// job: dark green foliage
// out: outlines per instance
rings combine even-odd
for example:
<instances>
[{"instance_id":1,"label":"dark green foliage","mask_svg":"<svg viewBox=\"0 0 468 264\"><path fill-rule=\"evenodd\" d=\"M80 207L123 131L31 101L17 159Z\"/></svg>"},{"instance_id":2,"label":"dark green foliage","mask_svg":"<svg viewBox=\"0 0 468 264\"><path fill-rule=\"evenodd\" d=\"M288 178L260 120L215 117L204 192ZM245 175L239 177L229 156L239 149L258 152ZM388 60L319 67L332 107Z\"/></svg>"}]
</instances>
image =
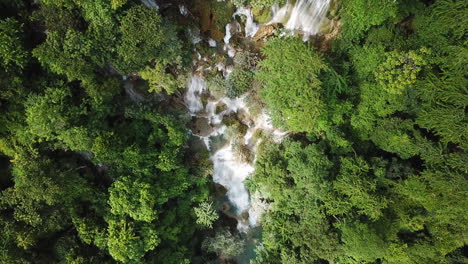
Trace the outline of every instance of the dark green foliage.
<instances>
[{"instance_id":1,"label":"dark green foliage","mask_svg":"<svg viewBox=\"0 0 468 264\"><path fill-rule=\"evenodd\" d=\"M0 21L0 59L1 65L7 72L11 70L16 67L23 69L26 65L28 61L29 57L28 53L23 47L21 31L22 31L22 26L19 22L14 19L10 18L5 19Z\"/></svg>"},{"instance_id":2,"label":"dark green foliage","mask_svg":"<svg viewBox=\"0 0 468 264\"><path fill-rule=\"evenodd\" d=\"M125 71L141 71L148 65L153 68L156 59L163 67L159 70L164 73L166 65L177 65L181 45L171 23L154 10L121 1L43 1L31 8L21 5L21 14L13 14L16 19L1 17L0 53L0 156L2 162L0 200L0 263L180 263L191 258L190 242L197 226L192 207L207 199L208 192L205 180L195 167L197 160L187 160L186 146L188 138L185 124L188 118L170 106L149 100L137 105L124 96L121 79L111 65L126 66ZM162 87L171 92L180 87L164 80Z\"/></svg>"},{"instance_id":3,"label":"dark green foliage","mask_svg":"<svg viewBox=\"0 0 468 264\"><path fill-rule=\"evenodd\" d=\"M123 38L117 48L117 52L122 60L118 64L119 69L125 72L137 72L144 69L146 63L156 60L163 65L169 64L179 60L181 46L173 27L167 22L153 9L146 8L140 5L127 10L120 23L120 32Z\"/></svg>"},{"instance_id":4,"label":"dark green foliage","mask_svg":"<svg viewBox=\"0 0 468 264\"><path fill-rule=\"evenodd\" d=\"M237 69L235 69L228 77L226 83L226 95L229 97L233 98L238 97L245 93L246 92L251 88L251 84L253 80L253 73L247 70Z\"/></svg>"},{"instance_id":5,"label":"dark green foliage","mask_svg":"<svg viewBox=\"0 0 468 264\"><path fill-rule=\"evenodd\" d=\"M269 206L261 220L263 232L254 263L404 263L466 263L467 225L468 125L467 43L468 5L467 1L445 0L425 1L345 0L338 11L343 28L331 52L321 54L312 48L312 43L289 37L271 38L261 50L263 62L252 52L239 52L234 59L235 68L226 81L219 76L208 80L208 88L217 95L235 97L248 93L248 99L270 111L274 124L288 131L291 136L279 144L266 138L257 146L256 169L248 184ZM145 7L137 1L113 0L43 0L34 4L24 1L0 1L0 233L0 263L206 263L205 256L216 256L223 260L234 258L244 250L245 240L230 230L217 227L223 221L210 201L207 179L212 167L207 153L188 153L187 116L176 109L184 71L182 63L184 44L178 37L176 5L167 5L158 10ZM147 98L136 104L126 97L121 76L114 67L128 76L126 85L141 77L149 82L150 91L165 91L168 95ZM213 22L219 27L231 20L232 5L212 0ZM264 8L272 1L232 1ZM248 153L240 142L244 138L238 137L233 143L235 152ZM233 133L245 132L245 126L233 126ZM217 229L197 230L200 225ZM243 160L251 160L252 156L244 154Z\"/></svg>"},{"instance_id":6,"label":"dark green foliage","mask_svg":"<svg viewBox=\"0 0 468 264\"><path fill-rule=\"evenodd\" d=\"M300 103L311 79L320 84L315 96L323 107L302 103L304 109L281 119L279 123L302 118L294 127L285 126L294 131L320 131L306 136L295 135L296 142L286 141L279 145L266 141L259 149L255 174L249 184L251 188L261 192L271 206L262 219L264 245L259 247L256 263L465 263L467 258L462 252L466 244L465 234L468 229L466 222L467 160L466 150L468 125L466 114L468 104L467 87L466 41L462 40L466 33L467 1L440 0L426 5L409 1L343 1L341 12L343 31L332 53L326 54L320 62L324 66L302 71L315 62L303 62L312 52L297 39L296 55L289 54L291 44L284 39L273 39L270 43L285 43L275 51L267 42L264 53L267 57L260 64L263 97L275 120L286 103ZM314 123L303 119L316 116Z\"/></svg>"},{"instance_id":7,"label":"dark green foliage","mask_svg":"<svg viewBox=\"0 0 468 264\"><path fill-rule=\"evenodd\" d=\"M210 237L203 241L202 247L208 252L215 253L220 256L229 258L234 257L238 255L243 252L244 242L237 235L233 235L229 230L223 230L219 232L213 237Z\"/></svg>"}]
</instances>

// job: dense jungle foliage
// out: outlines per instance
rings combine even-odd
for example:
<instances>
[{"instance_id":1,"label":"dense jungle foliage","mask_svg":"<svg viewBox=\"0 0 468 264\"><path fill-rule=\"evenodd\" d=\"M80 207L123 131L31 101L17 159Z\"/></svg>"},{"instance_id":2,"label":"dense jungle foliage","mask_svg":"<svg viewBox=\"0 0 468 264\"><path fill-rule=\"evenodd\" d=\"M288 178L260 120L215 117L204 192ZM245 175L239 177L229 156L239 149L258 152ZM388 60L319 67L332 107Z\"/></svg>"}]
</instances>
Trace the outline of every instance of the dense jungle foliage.
<instances>
[{"instance_id":1,"label":"dense jungle foliage","mask_svg":"<svg viewBox=\"0 0 468 264\"><path fill-rule=\"evenodd\" d=\"M254 173L247 182L250 191L259 191L270 206L262 218L263 238L251 263L263 264L358 263L467 263L468 203L468 156L465 151L468 144L468 64L468 2L460 0L338 0L341 31L328 51L319 51L312 40L304 42L299 37L273 36L258 51L238 53L238 66L226 80L216 76L207 82L211 93L235 97L249 91L268 110L274 125L290 133L281 144L265 137L259 148ZM209 237L202 231L222 220L212 206L210 167L204 153L191 153L187 125L190 118L179 101L191 63L193 46L187 29L193 27L180 19L179 7L156 10L133 0L0 0L0 263L206 263L221 255L224 262L243 251L243 242L227 229ZM230 8L246 4L258 9L271 6L276 0L234 0L230 2L208 1L221 15L224 3ZM193 8L193 2L177 1ZM146 96L132 94L133 88Z\"/></svg>"},{"instance_id":2,"label":"dense jungle foliage","mask_svg":"<svg viewBox=\"0 0 468 264\"><path fill-rule=\"evenodd\" d=\"M342 31L329 54L319 54L300 40L293 38L271 39L262 51L265 58L261 63L257 77L263 84L261 94L271 112L276 125L303 135L294 140L287 140L280 145L268 143L263 145L250 188L260 190L273 206L263 218L264 245L258 252L256 263L466 263L467 224L468 156L465 151L468 143L468 121L466 115L468 103L467 58L468 52L466 42L468 19L468 2L445 0L428 4L416 1L379 1L349 0L342 3Z\"/></svg>"}]
</instances>

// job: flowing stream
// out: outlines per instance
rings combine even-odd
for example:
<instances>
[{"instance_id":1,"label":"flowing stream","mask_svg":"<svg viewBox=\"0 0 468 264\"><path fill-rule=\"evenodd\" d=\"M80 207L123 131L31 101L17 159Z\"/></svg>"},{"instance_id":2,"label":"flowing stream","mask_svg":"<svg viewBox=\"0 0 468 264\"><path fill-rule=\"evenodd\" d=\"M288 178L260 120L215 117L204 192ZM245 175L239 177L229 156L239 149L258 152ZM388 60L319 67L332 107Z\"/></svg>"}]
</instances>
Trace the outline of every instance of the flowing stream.
<instances>
[{"instance_id":1,"label":"flowing stream","mask_svg":"<svg viewBox=\"0 0 468 264\"><path fill-rule=\"evenodd\" d=\"M230 210L238 221L238 227L239 231L246 232L251 227L259 226L260 215L266 207L259 199L252 199L243 183L246 178L254 171L253 162L255 158L256 147L259 142L254 136L255 132L260 129L270 133L280 139L285 133L273 128L266 113L263 113L258 116L252 116L245 102L245 97L232 98L224 97L214 100L210 98L207 103L203 106L202 99L206 91L206 83L202 77L194 75L189 79L188 88L184 99L191 115L196 119L202 120L205 125L204 131L192 131L194 135L202 139L207 149L211 151L211 158L214 168L213 181L223 186L227 190L226 194L232 207ZM238 135L236 131L230 130L223 122L224 117L234 117L247 127L247 129L244 135ZM236 147L242 147L254 157L249 161L243 160L235 150ZM216 112L222 106L222 111Z\"/></svg>"},{"instance_id":2,"label":"flowing stream","mask_svg":"<svg viewBox=\"0 0 468 264\"><path fill-rule=\"evenodd\" d=\"M210 153L210 158L213 163L213 181L225 188L229 204L225 204L223 212L237 220L237 229L241 232L246 233L260 225L260 216L267 210L269 205L261 199L258 193L249 194L244 182L254 171L254 164L256 159L257 147L261 140L257 135L260 130L263 135L269 135L279 143L287 133L274 128L271 124L268 114L264 111L258 114L252 114L245 100L248 94L235 98L222 97L217 98L208 91L203 74L212 69L216 69L221 72L223 77L227 78L232 70L232 65L228 66L221 62L213 62L213 66L205 64L211 60L197 52L193 69L184 98L193 123L200 124L201 128L192 128L192 134L203 142ZM297 31L308 36L317 34L326 14L330 0L299 0L292 6L289 2L281 8L277 6L272 7L273 19L268 23L282 23L286 29ZM230 57L234 57L236 52L230 43L232 37L243 30L246 38L254 38L260 26L256 23L250 9L241 7L233 15L233 22L226 25L223 50ZM228 125L233 118L247 129L237 130ZM252 253L246 253L238 259L239 263L248 263ZM211 47L216 47L220 44L210 38L203 40ZM243 27L234 19L243 16ZM194 43L201 41L200 36L193 34ZM258 229L252 232L259 233ZM254 247L254 241L250 246Z\"/></svg>"}]
</instances>

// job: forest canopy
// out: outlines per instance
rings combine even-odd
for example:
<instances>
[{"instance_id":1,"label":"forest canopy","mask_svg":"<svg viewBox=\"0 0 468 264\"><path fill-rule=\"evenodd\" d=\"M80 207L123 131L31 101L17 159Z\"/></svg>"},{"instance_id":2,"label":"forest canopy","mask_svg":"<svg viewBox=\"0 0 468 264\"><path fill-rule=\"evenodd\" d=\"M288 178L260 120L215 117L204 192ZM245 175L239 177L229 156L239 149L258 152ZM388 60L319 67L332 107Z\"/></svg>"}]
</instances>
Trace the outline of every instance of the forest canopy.
<instances>
[{"instance_id":1,"label":"forest canopy","mask_svg":"<svg viewBox=\"0 0 468 264\"><path fill-rule=\"evenodd\" d=\"M236 7L247 6L252 9L256 20L271 18L270 9L275 3L282 5L288 1L255 0L197 1L76 0L0 1L0 231L0 263L10 264L25 263L244 263L239 256L246 250L253 251L251 237L238 231L227 207L221 210L217 195L228 192L213 183L213 158L196 144L202 137L194 133L195 116L188 113L184 92L191 74L206 78L207 89L197 92L204 95L202 106L222 97L226 103L214 105L216 115L227 111L227 104L244 103L250 107L240 119L231 113L217 126L228 125L227 133L243 133L258 126L247 114L260 113L271 116L272 125L283 131L281 140L265 133L252 133L259 144L252 146L241 135L232 140L233 149L246 162L251 162L255 170L244 182L251 195L255 193L266 208L260 219L262 233L249 262L254 264L389 263L419 264L434 263L467 263L468 205L468 154L468 79L468 1L448 0L342 0L332 1L326 19L335 23L337 34L313 36L307 41L278 24L265 26L270 32L261 38L247 38L242 30L233 33L231 44L222 37L227 24L244 28L249 19L232 16ZM217 148L222 139L217 139L210 147Z\"/></svg>"}]
</instances>

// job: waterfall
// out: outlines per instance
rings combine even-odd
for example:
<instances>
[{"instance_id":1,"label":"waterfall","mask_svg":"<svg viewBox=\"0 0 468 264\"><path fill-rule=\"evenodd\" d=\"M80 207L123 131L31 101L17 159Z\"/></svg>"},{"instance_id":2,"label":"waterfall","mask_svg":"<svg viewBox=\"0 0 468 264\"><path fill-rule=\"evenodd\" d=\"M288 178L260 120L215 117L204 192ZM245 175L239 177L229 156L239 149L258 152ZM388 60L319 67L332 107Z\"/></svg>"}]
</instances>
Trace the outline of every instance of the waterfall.
<instances>
[{"instance_id":1,"label":"waterfall","mask_svg":"<svg viewBox=\"0 0 468 264\"><path fill-rule=\"evenodd\" d=\"M144 100L144 96L139 93L136 88L134 83L131 80L125 79L124 85L124 89L126 93L133 102L138 103Z\"/></svg>"},{"instance_id":2,"label":"waterfall","mask_svg":"<svg viewBox=\"0 0 468 264\"><path fill-rule=\"evenodd\" d=\"M320 30L320 27L326 16L330 4L330 0L299 0L293 5L288 2L285 6L280 8L277 4L272 7L273 18L266 24L282 23L286 29L293 31L301 31L304 35L304 39L307 39L309 36L318 34Z\"/></svg>"},{"instance_id":3,"label":"waterfall","mask_svg":"<svg viewBox=\"0 0 468 264\"><path fill-rule=\"evenodd\" d=\"M241 162L236 157L232 147L232 141L227 146L217 151L211 158L214 168L213 181L224 186L227 190L227 196L232 205L235 207L236 213L240 219L238 223L238 229L245 232L248 228L246 221L241 216L250 209L250 201L249 194L243 182L254 170L253 166L247 163Z\"/></svg>"},{"instance_id":4,"label":"waterfall","mask_svg":"<svg viewBox=\"0 0 468 264\"><path fill-rule=\"evenodd\" d=\"M206 86L206 84L204 80L199 77L195 76L192 76L189 81L188 88L184 99L191 114L193 115L203 109L203 104L201 100L201 93L205 90Z\"/></svg>"},{"instance_id":5,"label":"waterfall","mask_svg":"<svg viewBox=\"0 0 468 264\"><path fill-rule=\"evenodd\" d=\"M159 6L157 4L154 0L141 0L141 1L146 7L151 8L155 8L153 9L159 10Z\"/></svg>"},{"instance_id":6,"label":"waterfall","mask_svg":"<svg viewBox=\"0 0 468 264\"><path fill-rule=\"evenodd\" d=\"M245 37L254 37L259 28L259 25L256 23L254 21L251 9L243 7L239 7L233 15L233 17L234 17L238 15L243 15L246 17L245 26Z\"/></svg>"},{"instance_id":7,"label":"waterfall","mask_svg":"<svg viewBox=\"0 0 468 264\"><path fill-rule=\"evenodd\" d=\"M209 98L205 106L201 99L206 88L206 84L202 77L192 76L189 81L187 90L184 99L191 115L198 119L205 119L210 128L206 131L200 134L200 131L191 132L203 141L207 148L212 153L210 158L213 163L213 181L225 187L227 191L226 195L230 203L233 207L235 216L238 220L238 230L246 232L252 227L258 226L261 214L266 210L267 204L254 197L250 197L249 193L244 184L244 181L254 170L253 164L256 157L256 148L260 140L255 140L253 136L257 130L262 130L271 134L274 139L281 140L287 133L276 129L272 126L268 115L264 112L257 116L251 116L248 108L245 102L246 95L235 98L222 97L218 99ZM232 114L236 114L241 122L248 127L246 132L241 141L234 143L234 135L227 133L228 127L222 123L223 118ZM243 144L251 153L254 159L253 162L243 161L234 150L234 144ZM227 143L215 149L212 148L212 139L222 136ZM223 105L223 110L218 113L216 110L219 105ZM244 119L240 118L240 115L244 116Z\"/></svg>"},{"instance_id":8,"label":"waterfall","mask_svg":"<svg viewBox=\"0 0 468 264\"><path fill-rule=\"evenodd\" d=\"M222 97L217 99L209 96L204 78L195 72L202 73L215 68L223 73L224 78L227 78L233 69L233 65L226 65L220 62L206 65L207 60L198 52L194 62L194 74L190 77L184 99L188 109L193 118L193 128L192 135L201 139L210 153L210 159L213 163L213 181L226 189L226 195L232 208L229 215L236 218L238 222L237 229L242 232L246 232L252 227L260 225L260 216L268 208L268 204L260 198L258 193L250 194L243 182L254 172L254 163L256 159L257 147L261 140L254 136L258 130L262 130L264 135L269 134L276 140L280 141L287 133L276 129L271 124L268 114L264 112L255 116L251 114L245 100L248 94L235 98ZM252 11L248 8L241 7L237 9L233 16L245 16L245 37L254 37L260 26L254 22ZM224 51L231 57L235 56L236 50L231 46L230 42L233 35L241 31L241 25L235 20L225 26L226 33L224 39ZM234 118L247 128L243 132L233 131L222 122L225 117ZM217 42L210 38L205 39L209 47L217 47ZM239 148L249 154L240 153ZM201 38L194 38L199 42ZM190 31L191 36L196 34ZM202 98L206 98L206 104ZM250 156L246 160L245 155Z\"/></svg>"}]
</instances>

